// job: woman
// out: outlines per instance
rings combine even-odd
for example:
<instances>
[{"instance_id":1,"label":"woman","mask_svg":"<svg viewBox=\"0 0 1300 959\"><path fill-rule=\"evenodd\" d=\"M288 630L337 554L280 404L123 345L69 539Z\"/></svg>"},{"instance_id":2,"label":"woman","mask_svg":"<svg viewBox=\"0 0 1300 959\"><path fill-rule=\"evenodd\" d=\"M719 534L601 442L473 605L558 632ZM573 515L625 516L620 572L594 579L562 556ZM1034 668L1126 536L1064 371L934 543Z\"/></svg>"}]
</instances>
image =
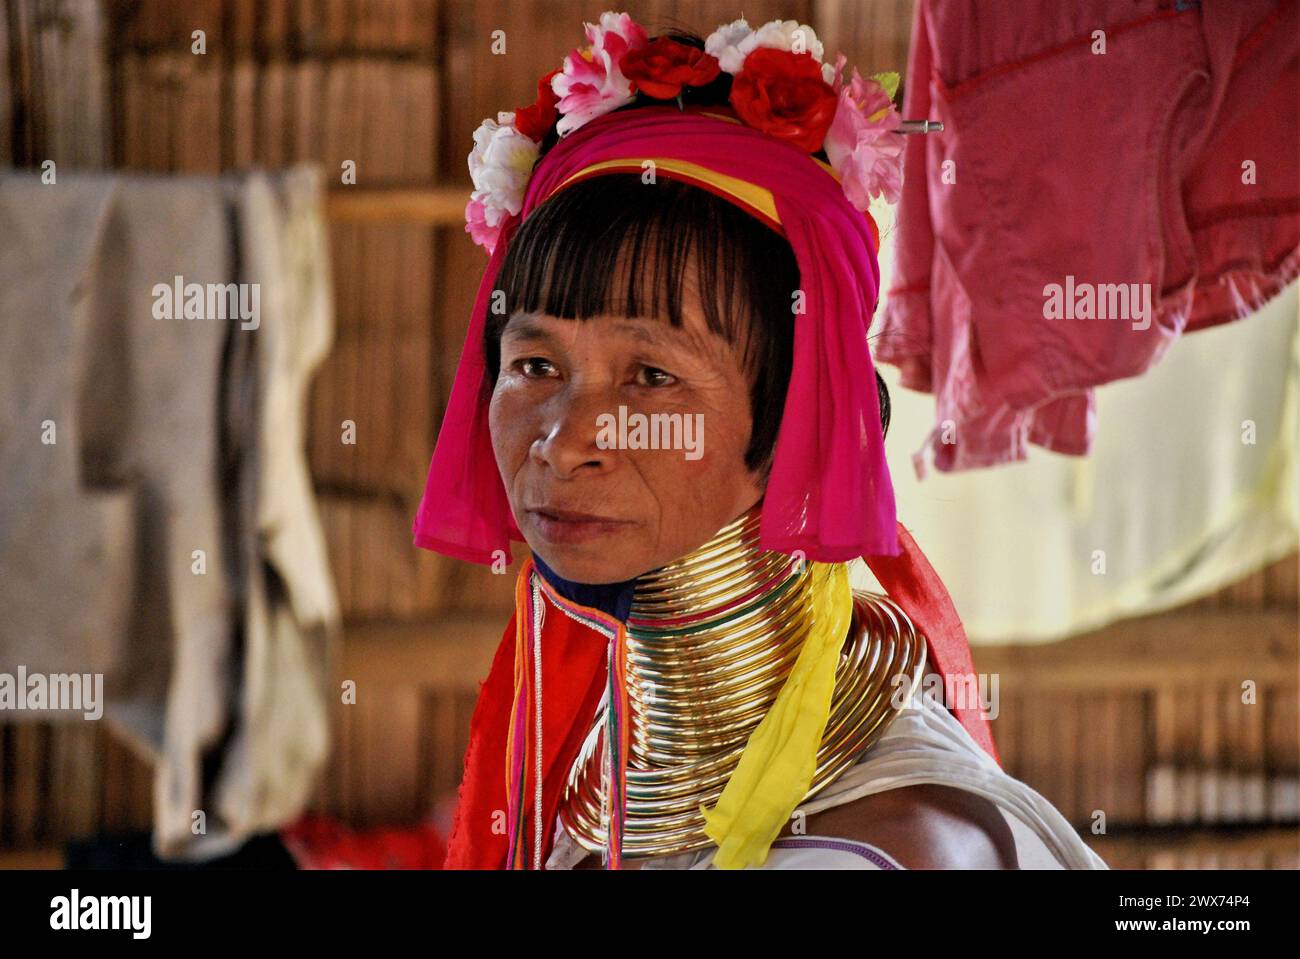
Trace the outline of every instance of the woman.
<instances>
[{"instance_id":1,"label":"woman","mask_svg":"<svg viewBox=\"0 0 1300 959\"><path fill-rule=\"evenodd\" d=\"M705 41L681 35L651 38L623 13L586 25L590 46L541 79L535 104L481 125L469 163L475 182L466 228L491 252L415 527L416 544L475 562L506 563L512 537L531 547L516 581L516 608L476 707L447 868L747 868L1103 867L1043 797L1001 772L982 708L920 694L922 680L973 677L968 645L945 591L897 520L882 446L889 405L867 350L866 329L877 295L876 230L865 210L871 196L897 193L898 119L884 84L824 63L813 31L793 21L723 26ZM888 596L851 591L847 561L864 556Z\"/></svg>"}]
</instances>

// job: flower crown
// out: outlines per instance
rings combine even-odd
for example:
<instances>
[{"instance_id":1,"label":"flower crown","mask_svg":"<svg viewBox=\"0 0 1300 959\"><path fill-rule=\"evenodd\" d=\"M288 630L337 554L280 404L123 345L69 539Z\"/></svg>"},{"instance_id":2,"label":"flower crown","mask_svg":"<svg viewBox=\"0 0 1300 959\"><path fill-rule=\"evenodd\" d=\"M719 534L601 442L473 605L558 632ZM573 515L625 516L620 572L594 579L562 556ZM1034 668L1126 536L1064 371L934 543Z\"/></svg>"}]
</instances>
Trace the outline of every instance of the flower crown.
<instances>
[{"instance_id":1,"label":"flower crown","mask_svg":"<svg viewBox=\"0 0 1300 959\"><path fill-rule=\"evenodd\" d=\"M491 254L507 216L518 214L543 140L553 128L561 139L595 118L632 102L638 95L681 105L684 88L708 86L724 72L733 76L728 102L741 122L811 154L823 149L850 202L863 212L876 195L896 204L902 185L902 139L892 135L901 121L892 101L899 75L891 72L864 78L854 69L849 83L840 78L847 58L839 53L834 64L822 62L823 47L812 28L792 20L773 20L754 31L743 18L720 27L707 37L704 51L666 36L649 41L646 30L625 13L604 12L598 24L584 23L588 47L570 52L560 67L539 79L537 99L531 105L484 120L474 134L474 147L468 158L474 189L466 209L466 231Z\"/></svg>"}]
</instances>

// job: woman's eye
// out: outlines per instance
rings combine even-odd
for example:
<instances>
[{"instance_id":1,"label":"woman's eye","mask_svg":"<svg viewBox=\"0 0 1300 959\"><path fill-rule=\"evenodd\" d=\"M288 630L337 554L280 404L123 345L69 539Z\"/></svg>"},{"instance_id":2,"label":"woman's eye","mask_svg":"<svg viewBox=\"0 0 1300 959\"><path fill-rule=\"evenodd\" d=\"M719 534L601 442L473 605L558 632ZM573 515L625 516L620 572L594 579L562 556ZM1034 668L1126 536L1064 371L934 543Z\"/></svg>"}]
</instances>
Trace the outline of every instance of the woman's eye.
<instances>
[{"instance_id":1,"label":"woman's eye","mask_svg":"<svg viewBox=\"0 0 1300 959\"><path fill-rule=\"evenodd\" d=\"M554 368L548 360L540 357L527 357L515 362L515 366L521 370L525 376L532 378L543 378L549 375Z\"/></svg>"},{"instance_id":2,"label":"woman's eye","mask_svg":"<svg viewBox=\"0 0 1300 959\"><path fill-rule=\"evenodd\" d=\"M641 385L654 387L672 385L677 379L671 374L661 369L650 366L642 366L639 373L645 378Z\"/></svg>"}]
</instances>

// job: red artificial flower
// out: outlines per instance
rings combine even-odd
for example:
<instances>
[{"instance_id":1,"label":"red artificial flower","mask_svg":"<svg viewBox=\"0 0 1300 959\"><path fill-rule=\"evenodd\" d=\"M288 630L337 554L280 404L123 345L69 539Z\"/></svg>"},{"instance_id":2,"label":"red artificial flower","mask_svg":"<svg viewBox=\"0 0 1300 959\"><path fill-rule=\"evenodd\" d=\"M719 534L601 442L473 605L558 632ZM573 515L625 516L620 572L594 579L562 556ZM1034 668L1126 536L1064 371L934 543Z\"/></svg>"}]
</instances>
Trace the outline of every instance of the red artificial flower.
<instances>
[{"instance_id":1,"label":"red artificial flower","mask_svg":"<svg viewBox=\"0 0 1300 959\"><path fill-rule=\"evenodd\" d=\"M748 54L732 85L730 101L738 116L748 125L790 143L808 154L820 150L837 108L837 98L833 89L822 78L822 65L808 52L799 53L760 46Z\"/></svg>"},{"instance_id":2,"label":"red artificial flower","mask_svg":"<svg viewBox=\"0 0 1300 959\"><path fill-rule=\"evenodd\" d=\"M562 71L555 69L538 80L538 95L536 101L530 106L516 110L514 125L517 131L539 143L556 122L558 115L556 105L560 99L551 88L551 79Z\"/></svg>"},{"instance_id":3,"label":"red artificial flower","mask_svg":"<svg viewBox=\"0 0 1300 959\"><path fill-rule=\"evenodd\" d=\"M655 99L671 99L680 95L682 88L703 86L714 80L720 73L719 62L714 56L696 48L664 36L626 54L619 65L623 75L633 82L636 89Z\"/></svg>"}]
</instances>

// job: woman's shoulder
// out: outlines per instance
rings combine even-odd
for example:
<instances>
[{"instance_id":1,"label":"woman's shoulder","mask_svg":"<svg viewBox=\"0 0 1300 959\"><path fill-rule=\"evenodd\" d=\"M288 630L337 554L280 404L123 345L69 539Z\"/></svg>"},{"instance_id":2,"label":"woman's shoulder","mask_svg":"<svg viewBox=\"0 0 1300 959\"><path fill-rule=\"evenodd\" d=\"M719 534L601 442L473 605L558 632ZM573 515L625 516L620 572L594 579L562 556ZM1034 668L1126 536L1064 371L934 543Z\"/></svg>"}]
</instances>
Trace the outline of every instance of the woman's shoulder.
<instances>
[{"instance_id":1,"label":"woman's shoulder","mask_svg":"<svg viewBox=\"0 0 1300 959\"><path fill-rule=\"evenodd\" d=\"M1008 823L995 804L980 795L952 786L928 783L897 787L858 798L805 817L804 832L812 838L836 837L877 847L907 869L1013 869L1018 867L1015 841Z\"/></svg>"}]
</instances>

